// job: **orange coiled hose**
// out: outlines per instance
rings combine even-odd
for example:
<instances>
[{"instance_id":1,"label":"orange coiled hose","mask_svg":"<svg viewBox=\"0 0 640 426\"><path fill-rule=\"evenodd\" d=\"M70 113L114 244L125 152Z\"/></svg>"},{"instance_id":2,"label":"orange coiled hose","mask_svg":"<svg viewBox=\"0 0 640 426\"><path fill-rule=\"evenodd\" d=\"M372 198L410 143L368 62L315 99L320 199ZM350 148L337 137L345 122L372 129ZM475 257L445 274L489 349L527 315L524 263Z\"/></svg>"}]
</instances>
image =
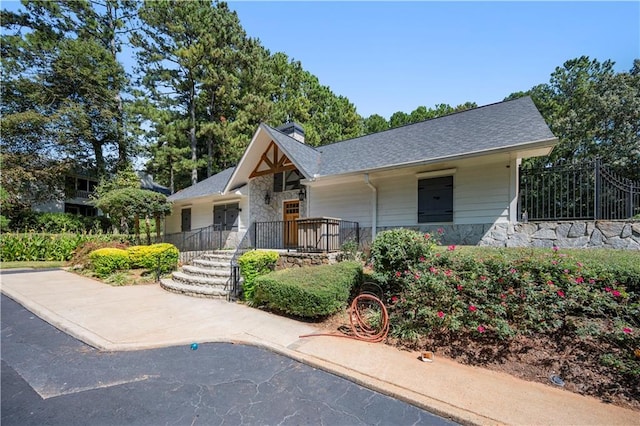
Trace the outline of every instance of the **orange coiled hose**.
<instances>
[{"instance_id":1,"label":"orange coiled hose","mask_svg":"<svg viewBox=\"0 0 640 426\"><path fill-rule=\"evenodd\" d=\"M389 319L387 310L382 301L377 297L373 295L364 293L359 295L355 298L350 306L349 310L351 334L325 333L313 334L298 336L301 338L319 336L329 336L350 338L367 342L375 343L384 341L388 335L389 327Z\"/></svg>"}]
</instances>

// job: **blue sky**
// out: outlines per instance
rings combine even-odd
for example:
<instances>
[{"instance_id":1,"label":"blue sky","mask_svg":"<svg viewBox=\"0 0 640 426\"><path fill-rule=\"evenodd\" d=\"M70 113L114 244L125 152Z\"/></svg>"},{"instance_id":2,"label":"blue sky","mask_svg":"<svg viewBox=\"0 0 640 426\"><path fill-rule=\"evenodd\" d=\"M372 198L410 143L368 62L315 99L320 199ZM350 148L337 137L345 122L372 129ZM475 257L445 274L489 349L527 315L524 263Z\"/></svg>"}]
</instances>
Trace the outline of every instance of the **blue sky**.
<instances>
[{"instance_id":1,"label":"blue sky","mask_svg":"<svg viewBox=\"0 0 640 426\"><path fill-rule=\"evenodd\" d=\"M264 46L272 52L284 52L291 58L301 61L304 68L319 78L321 84L329 86L335 94L347 97L364 117L377 113L388 119L395 111L410 112L420 105L432 107L440 103L455 105L470 101L483 105L500 101L513 92L528 89L537 84L548 82L551 72L567 60L584 55L603 61L609 59L616 61L616 71L629 71L635 58L640 58L640 2L559 2L547 1L525 2L445 2L423 1L395 2L365 1L344 2L334 1L232 1L228 5L238 13L241 23L250 37L259 38ZM3 0L1 8L16 9L20 3Z\"/></svg>"},{"instance_id":2,"label":"blue sky","mask_svg":"<svg viewBox=\"0 0 640 426\"><path fill-rule=\"evenodd\" d=\"M280 51L301 62L304 68L315 75L336 94L346 96L364 117L376 113L388 118L396 111L410 112L420 105L431 107L439 103L458 104L471 100L481 105L500 101L512 92L528 89L537 84L548 82L551 72L567 60L584 55L603 61L609 59L616 61L616 71L629 71L635 58L640 58L640 2L423 2L337 2L317 1L313 2L229 1L230 8L236 11L249 36L258 38L272 53Z\"/></svg>"}]
</instances>

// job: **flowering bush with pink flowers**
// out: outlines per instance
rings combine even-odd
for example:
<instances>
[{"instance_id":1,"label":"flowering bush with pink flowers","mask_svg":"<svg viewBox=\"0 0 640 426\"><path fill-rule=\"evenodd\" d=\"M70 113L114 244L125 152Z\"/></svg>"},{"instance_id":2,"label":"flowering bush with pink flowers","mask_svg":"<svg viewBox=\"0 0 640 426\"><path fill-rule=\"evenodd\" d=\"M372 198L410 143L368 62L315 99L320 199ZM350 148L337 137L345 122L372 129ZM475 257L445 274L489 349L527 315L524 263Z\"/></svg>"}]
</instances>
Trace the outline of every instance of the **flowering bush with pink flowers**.
<instances>
[{"instance_id":1,"label":"flowering bush with pink flowers","mask_svg":"<svg viewBox=\"0 0 640 426\"><path fill-rule=\"evenodd\" d=\"M465 336L481 343L485 339L506 341L521 335L553 335L558 333L573 336L579 340L600 342L607 351L598 355L601 365L614 368L621 374L640 379L640 358L633 352L640 347L640 275L631 268L617 275L615 261L606 264L590 261L589 256L569 255L560 250L518 250L481 248L465 250L451 246L439 250L432 250L401 262L377 258L373 264L378 277L388 277L393 285L387 282L391 335L410 345L422 338ZM393 252L402 252L401 247L395 246ZM401 265L402 269L392 267Z\"/></svg>"}]
</instances>

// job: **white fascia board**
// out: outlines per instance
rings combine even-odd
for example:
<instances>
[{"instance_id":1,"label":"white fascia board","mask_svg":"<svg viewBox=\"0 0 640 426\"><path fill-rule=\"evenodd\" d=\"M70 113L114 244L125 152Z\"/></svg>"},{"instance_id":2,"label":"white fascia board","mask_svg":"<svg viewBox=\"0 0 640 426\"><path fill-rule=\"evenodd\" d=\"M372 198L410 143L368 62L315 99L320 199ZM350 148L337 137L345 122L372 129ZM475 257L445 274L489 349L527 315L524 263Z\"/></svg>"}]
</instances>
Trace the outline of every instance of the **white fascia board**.
<instances>
[{"instance_id":1,"label":"white fascia board","mask_svg":"<svg viewBox=\"0 0 640 426\"><path fill-rule=\"evenodd\" d=\"M243 169L246 165L252 151L254 145L258 143L258 137L261 132L265 132L261 123L260 125L254 134L249 144L234 171L232 175L229 179L222 193L230 192L231 188L235 188L243 184L247 184L248 180L246 181L236 182L240 177ZM248 174L246 175L247 179L248 179Z\"/></svg>"}]
</instances>

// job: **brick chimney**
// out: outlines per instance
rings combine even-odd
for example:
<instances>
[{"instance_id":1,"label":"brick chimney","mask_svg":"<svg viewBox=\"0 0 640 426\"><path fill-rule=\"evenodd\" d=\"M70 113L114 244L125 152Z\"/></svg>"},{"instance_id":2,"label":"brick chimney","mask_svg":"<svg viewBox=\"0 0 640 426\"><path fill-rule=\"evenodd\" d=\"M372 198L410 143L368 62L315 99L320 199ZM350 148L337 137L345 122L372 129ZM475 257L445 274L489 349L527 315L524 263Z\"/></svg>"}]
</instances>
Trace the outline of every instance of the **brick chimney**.
<instances>
[{"instance_id":1,"label":"brick chimney","mask_svg":"<svg viewBox=\"0 0 640 426\"><path fill-rule=\"evenodd\" d=\"M276 128L279 131L305 144L305 133L303 128L300 124L293 122L288 122Z\"/></svg>"}]
</instances>

